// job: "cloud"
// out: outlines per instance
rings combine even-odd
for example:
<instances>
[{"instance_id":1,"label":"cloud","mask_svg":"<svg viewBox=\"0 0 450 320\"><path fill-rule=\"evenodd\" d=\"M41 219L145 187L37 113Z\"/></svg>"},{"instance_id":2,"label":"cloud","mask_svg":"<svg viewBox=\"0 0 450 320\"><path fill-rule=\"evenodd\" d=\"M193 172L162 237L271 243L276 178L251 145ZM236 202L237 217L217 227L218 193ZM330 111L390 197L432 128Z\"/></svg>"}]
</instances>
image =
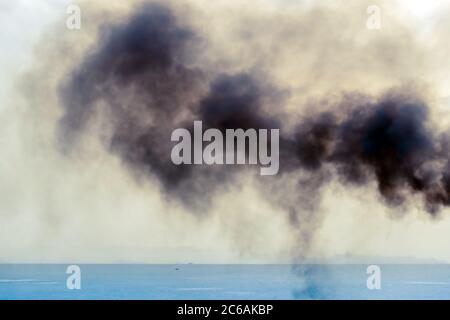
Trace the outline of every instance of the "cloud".
<instances>
[{"instance_id":1,"label":"cloud","mask_svg":"<svg viewBox=\"0 0 450 320\"><path fill-rule=\"evenodd\" d=\"M399 8L383 1L383 25L380 31L370 31L364 26L367 16L364 3L348 2L285 6L256 2L250 6L239 2L173 1L167 4L140 2L128 4L113 1L109 4L81 2L84 27L79 31L61 30L61 24L43 38L33 68L22 81L18 97L26 99L21 113L8 111L3 118L14 119L7 136L19 143L8 158L17 161L22 169L14 180L6 170L2 172L9 190L4 211L14 212L8 221L9 229L23 230L23 221L33 221L31 232L15 245L25 253L11 254L2 249L5 257L21 257L34 248L60 241L80 246L73 255L86 258L86 248L110 247L110 242L118 246L163 246L167 240L175 246L187 242L195 248L214 242L226 256L272 259L303 258L321 253L320 230L330 216L328 191L338 182L351 195L356 184L369 194L378 194L395 210L410 211L420 193L428 210L433 213L448 202L447 169L445 153L444 119L437 118L433 76L439 73L429 47L416 38L414 26L398 14ZM209 128L253 127L260 128L278 127L282 129L281 174L273 179L256 177L251 168L207 167L176 167L170 163L170 134L175 127L186 127L201 118ZM112 250L98 255L107 260L128 257L126 253ZM59 249L49 249L48 257L67 258ZM99 234L106 240L94 244ZM332 202L341 203L337 194Z\"/></svg>"}]
</instances>

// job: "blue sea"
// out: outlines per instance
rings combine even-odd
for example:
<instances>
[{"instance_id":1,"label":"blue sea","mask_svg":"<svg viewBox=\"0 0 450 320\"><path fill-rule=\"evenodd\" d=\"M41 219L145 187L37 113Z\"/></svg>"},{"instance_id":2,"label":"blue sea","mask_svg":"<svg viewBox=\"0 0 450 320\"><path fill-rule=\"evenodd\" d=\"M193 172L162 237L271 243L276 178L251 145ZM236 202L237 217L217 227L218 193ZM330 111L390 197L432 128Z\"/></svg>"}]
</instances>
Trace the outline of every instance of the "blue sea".
<instances>
[{"instance_id":1,"label":"blue sea","mask_svg":"<svg viewBox=\"0 0 450 320\"><path fill-rule=\"evenodd\" d=\"M136 299L140 300L183 299L236 299L240 300L253 299L450 299L450 265L433 264L425 265L379 265L381 273L381 289L369 290L366 283L368 278L367 265L200 265L193 264L179 265L80 265L80 289L69 290L66 283L69 276L66 272L69 265L55 264L0 264L0 300L33 299Z\"/></svg>"}]
</instances>

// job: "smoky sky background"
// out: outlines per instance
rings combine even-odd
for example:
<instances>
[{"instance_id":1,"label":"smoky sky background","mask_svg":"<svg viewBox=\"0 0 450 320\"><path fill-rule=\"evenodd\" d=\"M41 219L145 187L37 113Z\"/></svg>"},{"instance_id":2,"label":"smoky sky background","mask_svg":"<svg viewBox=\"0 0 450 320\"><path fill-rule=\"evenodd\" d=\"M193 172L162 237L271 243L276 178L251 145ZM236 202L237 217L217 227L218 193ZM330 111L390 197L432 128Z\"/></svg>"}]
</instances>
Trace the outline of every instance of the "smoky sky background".
<instances>
[{"instance_id":1,"label":"smoky sky background","mask_svg":"<svg viewBox=\"0 0 450 320\"><path fill-rule=\"evenodd\" d=\"M5 56L9 77L2 76L2 137L4 152L1 162L1 261L45 261L246 262L281 262L314 258L334 260L337 255L410 257L445 260L450 258L446 249L450 179L448 159L448 82L447 7L434 1L427 5L381 2L382 24L381 30L367 30L367 2L258 1L254 3L191 1L141 1L126 3L81 2L83 29L74 32L65 28L65 2L51 1L39 7L34 22L15 45L12 36L4 35ZM170 164L170 132L175 128L192 126L192 121L201 119L207 128L281 128L280 174L275 177L259 177L255 168L214 166L177 167ZM0 9L10 15L11 30L18 30L28 5L20 3Z\"/></svg>"}]
</instances>

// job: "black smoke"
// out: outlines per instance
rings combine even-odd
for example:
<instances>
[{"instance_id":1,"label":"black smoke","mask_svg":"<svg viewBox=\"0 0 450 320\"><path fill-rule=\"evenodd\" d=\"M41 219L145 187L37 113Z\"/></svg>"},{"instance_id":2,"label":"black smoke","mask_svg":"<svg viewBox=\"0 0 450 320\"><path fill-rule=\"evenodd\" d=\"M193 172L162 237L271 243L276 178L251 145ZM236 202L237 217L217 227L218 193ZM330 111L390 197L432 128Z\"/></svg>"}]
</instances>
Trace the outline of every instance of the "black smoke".
<instances>
[{"instance_id":1,"label":"black smoke","mask_svg":"<svg viewBox=\"0 0 450 320\"><path fill-rule=\"evenodd\" d=\"M192 132L193 120L203 120L204 128L213 127L218 128L224 133L226 128L264 128L268 122L260 113L265 95L270 95L254 76L247 73L213 75L200 64L195 65L193 58L204 43L188 27L182 26L170 9L162 5L150 4L142 7L123 24L103 26L97 45L85 59L68 77L61 89L61 98L65 112L60 123L59 139L63 150L70 150L80 135L98 113L107 118L112 128L111 138L106 142L107 147L121 158L128 167L138 176L155 176L170 197L174 196L190 206L197 208L206 203L216 188L232 180L239 169L219 166L177 166L172 163L170 157L172 145L170 139L172 131L177 128L187 128Z\"/></svg>"},{"instance_id":2,"label":"black smoke","mask_svg":"<svg viewBox=\"0 0 450 320\"><path fill-rule=\"evenodd\" d=\"M228 129L270 129L279 128L280 124L278 120L265 114L262 107L264 103L262 99L267 95L267 91L274 91L269 93L273 95L276 89L263 88L248 72L236 75L219 75L211 84L209 92L207 96L201 100L199 106L198 119L201 119L207 128L214 128L219 129L223 134Z\"/></svg>"},{"instance_id":3,"label":"black smoke","mask_svg":"<svg viewBox=\"0 0 450 320\"><path fill-rule=\"evenodd\" d=\"M428 107L418 98L410 94L406 96L398 92L388 94L375 101L358 104L343 111L321 113L298 126L296 134L289 142L294 148L287 158L294 158L299 168L315 171L321 170L325 166L333 166L342 183L359 186L375 181L380 194L388 205L395 206L402 205L411 194L422 195L427 210L431 213L436 213L441 205L449 206L450 192L448 181L449 174L448 151L446 135L436 135L430 125Z\"/></svg>"},{"instance_id":4,"label":"black smoke","mask_svg":"<svg viewBox=\"0 0 450 320\"><path fill-rule=\"evenodd\" d=\"M109 138L105 142L108 149L121 158L126 166L141 177L155 176L167 195L194 207L207 203L216 191L233 183L243 170L224 166L174 166L170 160L171 148L170 137L173 130L182 127L192 130L193 120L202 120L205 128L217 128L223 132L227 129L262 129L281 128L280 173L276 179L286 179L295 172L304 171L322 177L334 171L343 184L361 186L375 181L381 195L388 205L397 206L403 204L410 194L422 195L427 211L434 213L450 203L450 176L445 136L437 136L429 126L428 107L413 94L388 94L374 101L367 100L356 105L348 101L351 106L304 117L293 131L284 127L277 97L282 90L262 80L251 71L232 74L214 71L197 58L197 53L208 43L187 26L181 23L171 9L165 6L153 4L143 6L123 24L103 26L96 46L91 49L81 64L70 73L61 88L61 98L65 113L60 122L59 140L63 150L70 150L99 114L108 119ZM316 194L322 184L316 179L309 179L315 183L313 188L286 189L283 194L296 194L306 191ZM264 177L260 188L267 188L271 178ZM338 106L347 105L346 97Z\"/></svg>"}]
</instances>

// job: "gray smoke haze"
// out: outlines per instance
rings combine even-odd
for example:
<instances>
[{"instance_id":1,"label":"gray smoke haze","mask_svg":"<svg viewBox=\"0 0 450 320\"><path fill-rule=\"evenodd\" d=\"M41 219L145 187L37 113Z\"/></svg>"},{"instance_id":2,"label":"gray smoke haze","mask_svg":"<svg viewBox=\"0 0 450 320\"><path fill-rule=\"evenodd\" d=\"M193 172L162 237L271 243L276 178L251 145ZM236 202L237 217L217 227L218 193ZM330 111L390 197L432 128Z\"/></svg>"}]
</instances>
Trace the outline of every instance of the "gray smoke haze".
<instances>
[{"instance_id":1,"label":"gray smoke haze","mask_svg":"<svg viewBox=\"0 0 450 320\"><path fill-rule=\"evenodd\" d=\"M102 234L105 243L123 243L133 248L141 244L179 247L181 243L189 243L201 248L210 244L238 251L236 255L269 257L274 261L332 253L396 251L421 250L421 254L449 255L444 243L431 240L444 232L429 217L446 217L444 210L450 203L450 184L446 111L439 100L450 88L443 80L450 50L445 47L448 30L441 24L432 40L422 41L418 23L409 21L391 2L382 2L383 27L375 32L365 27L367 3L354 1L325 1L315 5L279 0L274 4L261 0L249 6L237 1L193 1L80 2L83 15L83 29L68 31L61 20L41 40L33 65L17 92L27 105L20 109L3 113L5 120L15 111L17 123L10 122L4 141L10 141L15 156L4 163L20 163L19 178L1 200L7 212L25 212L4 225L3 233L14 237L11 231L24 220L39 221L35 233L29 232L24 249L56 239L63 243L85 241L80 250L82 256L98 243L98 234ZM192 130L194 120L203 120L203 129L280 129L280 171L277 176L260 177L256 166L172 165L170 133L177 128ZM426 229L429 241L419 246L402 245L402 239L416 240L416 233ZM414 230L401 221L389 218L398 213L415 223ZM3 181L15 181L9 168L0 171ZM114 252L103 256L116 258L121 255ZM26 196L11 197L23 191Z\"/></svg>"},{"instance_id":2,"label":"gray smoke haze","mask_svg":"<svg viewBox=\"0 0 450 320\"><path fill-rule=\"evenodd\" d=\"M203 196L232 181L231 174L236 171L229 167L175 166L170 160L170 134L175 128L190 126L193 120L202 120L208 128L218 128L224 133L226 129L281 128L281 178L295 170L319 171L328 164L333 165L342 183L364 185L374 179L386 203L393 206L403 204L410 193L422 194L427 211L435 214L440 207L450 205L450 179L445 136L441 137L430 129L427 120L428 106L411 92L399 90L371 101L369 97L359 97L350 93L335 110L308 117L298 124L293 132L284 127L281 117L265 111L263 105L280 90L261 85L251 72L213 75L207 70L202 70L201 61L193 62L194 54L203 40L187 27L180 25L170 8L160 4L149 4L138 8L125 23L104 26L98 43L90 55L74 70L60 92L65 112L60 124L61 144L68 149L78 133L95 114L100 102L111 116L112 134L107 147L133 169L140 169L145 174L155 175L170 196L174 195L188 204L204 202ZM307 187L298 190L286 189L287 193L305 192ZM319 192L320 183L309 192Z\"/></svg>"},{"instance_id":3,"label":"gray smoke haze","mask_svg":"<svg viewBox=\"0 0 450 320\"><path fill-rule=\"evenodd\" d=\"M71 148L78 133L84 129L102 102L112 124L112 135L106 147L121 157L126 164L144 174L155 175L170 196L175 196L189 206L198 209L208 202L203 196L215 191L217 187L230 181L236 169L221 166L205 167L185 165L177 166L171 162L170 153L173 145L170 141L171 132L179 127L191 128L194 120L202 120L205 128L216 128L225 133L225 129L278 128L277 121L262 114L262 105L267 98L276 95L261 85L252 73L219 74L210 79L210 72L189 64L200 40L189 28L179 26L176 18L168 7L157 4L148 4L138 8L128 21L122 24L104 27L98 45L80 66L75 69L61 89L61 99L65 112L60 124L60 141L63 151Z\"/></svg>"},{"instance_id":4,"label":"gray smoke haze","mask_svg":"<svg viewBox=\"0 0 450 320\"><path fill-rule=\"evenodd\" d=\"M352 106L351 96L349 101L343 101L343 110L350 109L346 112L335 113L329 112L310 118L303 124L299 125L294 138L288 138L287 149L294 153L288 153L286 162L293 168L299 167L315 171L321 170L326 164L333 164L342 183L362 186L374 179L383 198L388 205L395 206L402 205L412 193L419 193L423 198L427 212L434 214L443 206L449 206L449 187L448 136L432 130L428 121L428 108L424 102L417 98L410 92L398 92L388 94L375 101L358 101L356 105Z\"/></svg>"}]
</instances>

